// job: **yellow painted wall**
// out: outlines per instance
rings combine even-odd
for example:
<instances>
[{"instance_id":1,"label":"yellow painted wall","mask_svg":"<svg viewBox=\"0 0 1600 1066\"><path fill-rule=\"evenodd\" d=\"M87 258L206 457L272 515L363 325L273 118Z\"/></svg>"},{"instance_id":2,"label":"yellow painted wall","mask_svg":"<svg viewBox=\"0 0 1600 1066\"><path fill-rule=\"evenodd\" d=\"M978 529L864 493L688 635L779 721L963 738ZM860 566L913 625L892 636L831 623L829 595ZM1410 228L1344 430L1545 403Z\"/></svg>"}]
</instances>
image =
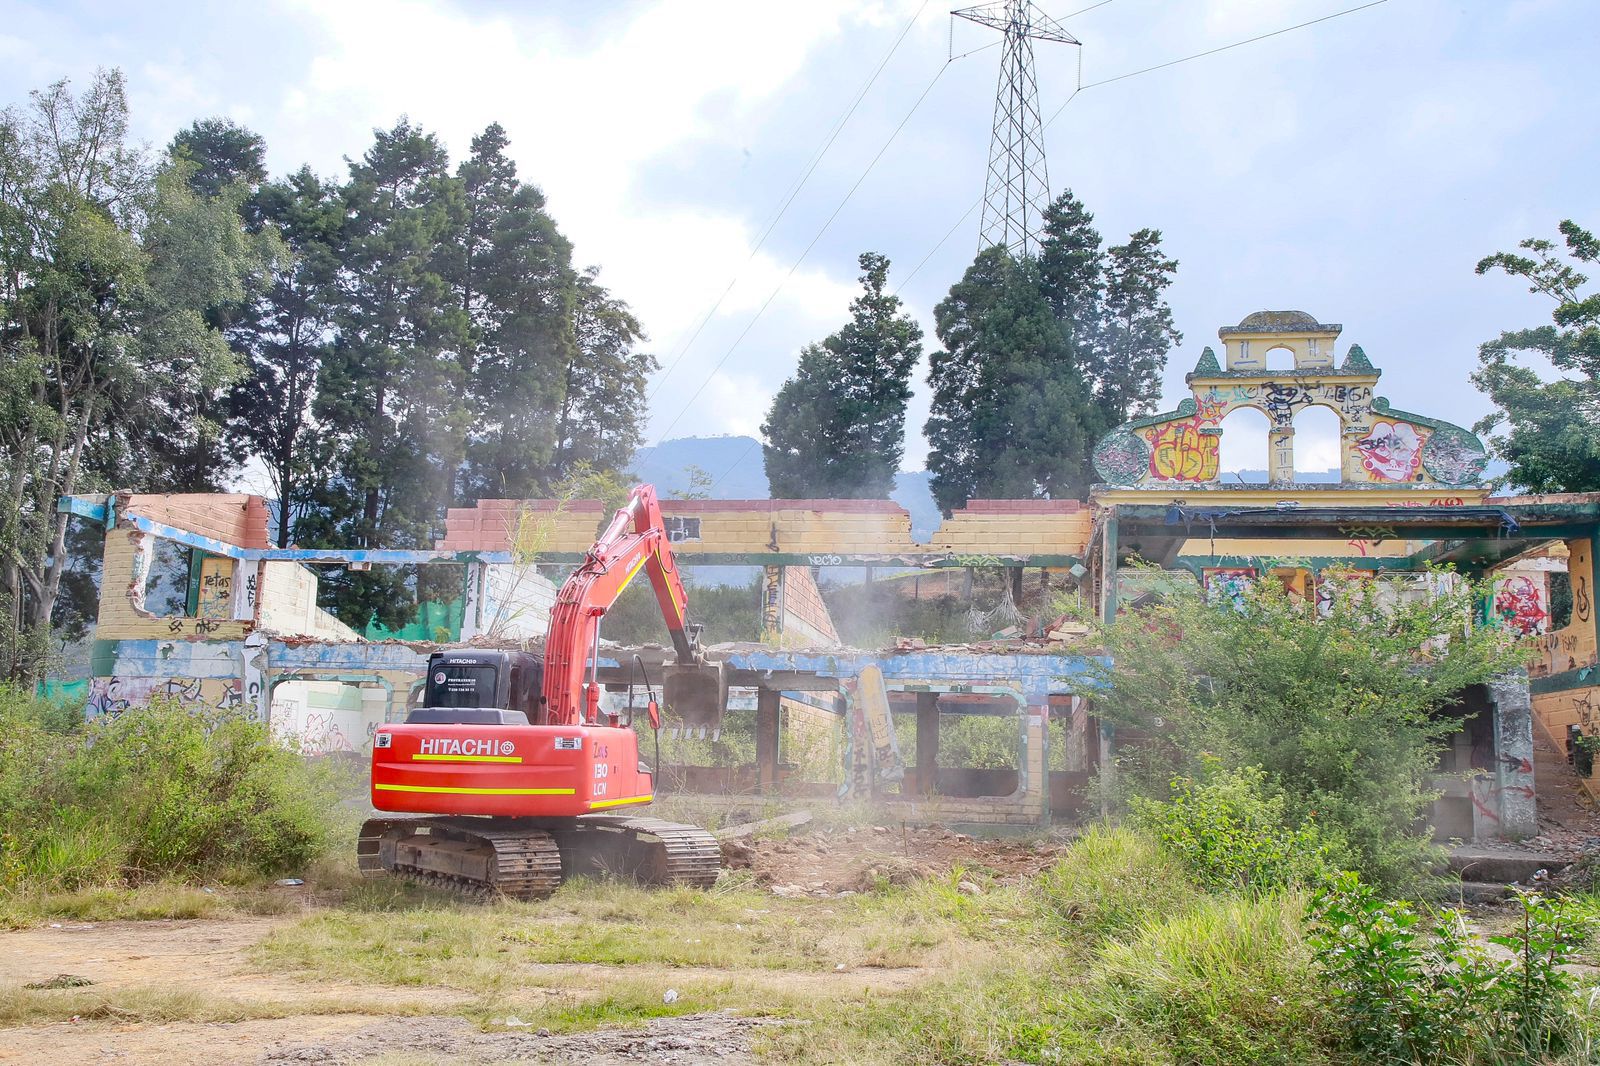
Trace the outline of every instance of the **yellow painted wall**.
<instances>
[{"instance_id":1,"label":"yellow painted wall","mask_svg":"<svg viewBox=\"0 0 1600 1066\"><path fill-rule=\"evenodd\" d=\"M120 528L106 532L103 560L102 583L96 637L101 640L195 637L218 640L240 640L251 630L249 623L221 618L158 617L136 609L134 591L138 539L148 535Z\"/></svg>"},{"instance_id":2,"label":"yellow painted wall","mask_svg":"<svg viewBox=\"0 0 1600 1066\"><path fill-rule=\"evenodd\" d=\"M1568 552L1568 571L1572 588L1573 604L1571 620L1567 626L1539 637L1540 659L1530 667L1530 675L1541 676L1596 665L1597 653L1593 595L1594 585L1594 566L1589 538L1577 538L1567 542Z\"/></svg>"}]
</instances>

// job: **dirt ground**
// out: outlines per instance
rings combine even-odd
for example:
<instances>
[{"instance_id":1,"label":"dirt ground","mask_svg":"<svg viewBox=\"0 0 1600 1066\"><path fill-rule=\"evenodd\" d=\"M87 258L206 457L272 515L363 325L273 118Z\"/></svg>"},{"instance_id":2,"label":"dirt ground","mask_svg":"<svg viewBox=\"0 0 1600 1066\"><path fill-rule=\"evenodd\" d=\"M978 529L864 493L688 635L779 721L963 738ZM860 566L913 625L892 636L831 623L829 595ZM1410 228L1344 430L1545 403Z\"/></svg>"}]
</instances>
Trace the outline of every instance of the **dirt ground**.
<instances>
[{"instance_id":1,"label":"dirt ground","mask_svg":"<svg viewBox=\"0 0 1600 1066\"><path fill-rule=\"evenodd\" d=\"M918 878L947 876L958 869L973 877L1009 882L1032 875L1054 863L1067 846L1067 838L1029 839L978 839L939 826L925 827L893 825L822 829L776 840L725 841L724 865L732 869L751 869L757 881L781 895L835 895L841 892L869 892L880 879L898 885Z\"/></svg>"},{"instance_id":2,"label":"dirt ground","mask_svg":"<svg viewBox=\"0 0 1600 1066\"><path fill-rule=\"evenodd\" d=\"M483 1031L463 1018L447 1016L383 1017L364 1015L317 1015L232 1023L181 1023L153 1026L56 1025L8 1030L0 1047L0 1062L63 1066L91 1063L142 1063L196 1066L271 1063L299 1063L333 1066L362 1063L379 1064L448 1063L466 1065L512 1062L609 1066L635 1063L706 1064L715 1062L735 1066L756 1061L750 1054L750 1034L770 1021L722 1012L656 1019L641 1028L615 1028L570 1035L552 1035L538 1031Z\"/></svg>"},{"instance_id":3,"label":"dirt ground","mask_svg":"<svg viewBox=\"0 0 1600 1066\"><path fill-rule=\"evenodd\" d=\"M296 975L263 971L251 951L268 934L323 908L313 886L307 886L308 910L283 916L211 920L60 922L0 934L0 994L65 975L89 982L74 991L106 1005L72 1021L0 1029L0 1062L60 1066L99 1063L199 1066L290 1062L406 1066L423 1063L747 1063L754 1033L771 1020L719 1012L650 1019L641 1026L552 1035L511 1017L491 1019L487 1028L449 1012L471 1002L470 994L441 986L395 988L298 979ZM1013 880L1051 864L1065 845L1062 841L980 840L943 829L894 826L816 829L785 839L754 839L728 845L728 866L752 870L758 883L777 895L821 897L870 890L879 878L894 882L955 871L982 882ZM699 977L829 997L891 992L913 986L934 972L918 966L855 968L823 973L627 966L629 978L658 977L663 987ZM250 1020L158 1023L120 1014L115 1003L152 992L258 1005L251 1013L285 1015ZM526 967L526 988L602 996L620 968L591 962Z\"/></svg>"}]
</instances>

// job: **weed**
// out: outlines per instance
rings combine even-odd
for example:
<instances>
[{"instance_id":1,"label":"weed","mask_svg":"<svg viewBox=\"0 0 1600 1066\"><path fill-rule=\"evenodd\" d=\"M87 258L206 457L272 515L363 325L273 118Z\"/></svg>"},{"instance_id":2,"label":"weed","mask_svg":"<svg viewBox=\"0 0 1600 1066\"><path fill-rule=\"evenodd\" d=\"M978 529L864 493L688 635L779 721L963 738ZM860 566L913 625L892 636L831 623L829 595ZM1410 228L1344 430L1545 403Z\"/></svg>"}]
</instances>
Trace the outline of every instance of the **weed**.
<instances>
[{"instance_id":1,"label":"weed","mask_svg":"<svg viewBox=\"0 0 1600 1066\"><path fill-rule=\"evenodd\" d=\"M1065 936L1089 933L1094 940L1121 936L1156 918L1181 912L1197 898L1198 891L1180 864L1147 834L1095 827L1079 839L1059 863L1039 876L1038 886L1048 918L1058 925Z\"/></svg>"},{"instance_id":2,"label":"weed","mask_svg":"<svg viewBox=\"0 0 1600 1066\"><path fill-rule=\"evenodd\" d=\"M273 742L266 727L241 713L192 710L161 700L62 733L53 706L4 692L0 698L0 888L66 889L171 878L267 875L303 868L327 846L333 830L336 784L326 772Z\"/></svg>"},{"instance_id":3,"label":"weed","mask_svg":"<svg viewBox=\"0 0 1600 1066\"><path fill-rule=\"evenodd\" d=\"M1214 759L1205 761L1203 778L1174 778L1169 799L1157 800L1136 796L1131 799L1134 824L1159 838L1163 847L1178 857L1193 876L1207 886L1225 890L1246 889L1258 891L1321 884L1337 867L1329 856L1335 849L1311 821L1292 828L1286 825L1286 801L1281 794L1272 794L1263 771L1253 766L1229 772Z\"/></svg>"},{"instance_id":4,"label":"weed","mask_svg":"<svg viewBox=\"0 0 1600 1066\"><path fill-rule=\"evenodd\" d=\"M1545 1061L1589 1042L1573 976L1564 968L1584 941L1583 921L1570 905L1531 894L1520 896L1520 924L1513 932L1488 939L1511 954L1497 959L1472 935L1458 911L1441 911L1429 924L1409 902L1385 902L1354 874L1344 874L1317 897L1311 915L1311 942L1343 1014L1346 1044L1368 1061L1387 1064L1428 1064L1458 1061Z\"/></svg>"}]
</instances>

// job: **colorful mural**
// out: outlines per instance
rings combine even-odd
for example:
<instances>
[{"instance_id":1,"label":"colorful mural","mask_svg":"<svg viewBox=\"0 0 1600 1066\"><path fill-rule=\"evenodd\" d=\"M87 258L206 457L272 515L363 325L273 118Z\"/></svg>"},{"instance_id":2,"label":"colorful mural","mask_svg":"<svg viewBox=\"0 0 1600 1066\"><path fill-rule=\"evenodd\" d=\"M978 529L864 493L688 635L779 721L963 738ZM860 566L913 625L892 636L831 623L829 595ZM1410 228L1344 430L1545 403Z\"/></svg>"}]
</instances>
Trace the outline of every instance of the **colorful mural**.
<instances>
[{"instance_id":1,"label":"colorful mural","mask_svg":"<svg viewBox=\"0 0 1600 1066\"><path fill-rule=\"evenodd\" d=\"M1210 481L1217 477L1220 460L1220 437L1216 431L1206 432L1209 421L1197 415L1186 421L1169 423L1151 430L1150 476L1162 480L1191 481Z\"/></svg>"},{"instance_id":2,"label":"colorful mural","mask_svg":"<svg viewBox=\"0 0 1600 1066\"><path fill-rule=\"evenodd\" d=\"M1186 380L1192 392L1175 410L1129 421L1100 439L1091 455L1098 475L1107 486L1207 486L1221 481L1221 440L1227 415L1244 406L1263 412L1271 422L1262 461L1271 484L1295 481L1295 419L1310 406L1326 407L1339 417L1341 483L1474 488L1488 460L1480 439L1461 426L1392 408L1375 390L1380 374L1357 345L1349 347L1342 365L1335 366L1334 344L1342 326L1320 323L1302 312L1260 312L1218 332L1227 349L1226 369L1208 346ZM1264 355L1275 349L1290 349L1296 362L1292 371L1268 370Z\"/></svg>"},{"instance_id":3,"label":"colorful mural","mask_svg":"<svg viewBox=\"0 0 1600 1066\"><path fill-rule=\"evenodd\" d=\"M1256 579L1257 571L1249 567L1215 567L1202 569L1202 587L1209 603L1223 605L1230 605L1238 609L1243 609L1245 598Z\"/></svg>"},{"instance_id":4,"label":"colorful mural","mask_svg":"<svg viewBox=\"0 0 1600 1066\"><path fill-rule=\"evenodd\" d=\"M1493 600L1493 613L1507 629L1526 637L1545 633L1549 617L1545 583L1541 574L1538 579L1526 574L1515 574L1502 578L1496 582Z\"/></svg>"},{"instance_id":5,"label":"colorful mural","mask_svg":"<svg viewBox=\"0 0 1600 1066\"><path fill-rule=\"evenodd\" d=\"M1414 426L1408 423L1379 420L1374 422L1366 434L1355 441L1363 468L1377 478L1388 481L1405 482L1412 480L1421 463L1422 444L1425 439Z\"/></svg>"}]
</instances>

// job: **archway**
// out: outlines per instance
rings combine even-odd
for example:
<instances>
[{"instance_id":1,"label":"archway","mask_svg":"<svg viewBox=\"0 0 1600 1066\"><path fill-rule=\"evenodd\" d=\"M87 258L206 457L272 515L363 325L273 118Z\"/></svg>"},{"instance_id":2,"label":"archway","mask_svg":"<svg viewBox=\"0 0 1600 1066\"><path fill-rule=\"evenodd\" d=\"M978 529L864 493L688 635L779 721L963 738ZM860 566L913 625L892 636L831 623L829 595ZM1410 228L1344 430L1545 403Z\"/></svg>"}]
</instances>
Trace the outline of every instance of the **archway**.
<instances>
[{"instance_id":1,"label":"archway","mask_svg":"<svg viewBox=\"0 0 1600 1066\"><path fill-rule=\"evenodd\" d=\"M1250 407L1240 407L1228 414L1222 422L1219 455L1219 484L1255 484L1268 482L1268 434L1270 422L1265 413Z\"/></svg>"},{"instance_id":2,"label":"archway","mask_svg":"<svg viewBox=\"0 0 1600 1066\"><path fill-rule=\"evenodd\" d=\"M1294 480L1298 483L1339 482L1342 478L1342 427L1338 414L1330 408L1312 404L1297 413L1294 420Z\"/></svg>"},{"instance_id":3,"label":"archway","mask_svg":"<svg viewBox=\"0 0 1600 1066\"><path fill-rule=\"evenodd\" d=\"M1296 358L1294 350L1286 345L1281 344L1268 349L1264 354L1264 367L1269 372L1283 371L1290 372L1296 370Z\"/></svg>"}]
</instances>

